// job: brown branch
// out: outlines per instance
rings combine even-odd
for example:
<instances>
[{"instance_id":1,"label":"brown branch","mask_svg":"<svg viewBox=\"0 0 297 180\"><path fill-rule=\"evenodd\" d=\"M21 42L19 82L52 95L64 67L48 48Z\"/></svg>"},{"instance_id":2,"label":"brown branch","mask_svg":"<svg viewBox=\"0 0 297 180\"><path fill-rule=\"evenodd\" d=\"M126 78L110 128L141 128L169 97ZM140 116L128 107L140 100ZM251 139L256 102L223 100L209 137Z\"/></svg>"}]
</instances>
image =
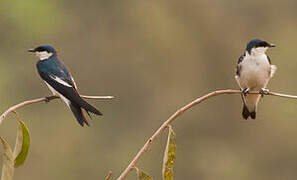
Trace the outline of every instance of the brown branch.
<instances>
[{"instance_id":1,"label":"brown branch","mask_svg":"<svg viewBox=\"0 0 297 180\"><path fill-rule=\"evenodd\" d=\"M45 97L32 100L25 101L16 105L15 105L11 107L3 113L0 117L0 125L6 117L10 112L13 112L17 110L19 108L28 105L41 102L48 102L54 99L58 99L60 97L56 96L48 96L50 97ZM88 96L82 95L80 96L86 99L112 99L115 97L111 96Z\"/></svg>"},{"instance_id":2,"label":"brown branch","mask_svg":"<svg viewBox=\"0 0 297 180\"><path fill-rule=\"evenodd\" d=\"M220 90L214 91L196 99L183 107L179 109L160 126L158 130L154 133L139 151L137 154L126 168L121 174L118 178L117 180L124 180L127 176L133 169L141 158L148 150L149 148L152 144L168 126L168 125L181 115L187 110L200 103L203 101L208 99L212 97L224 94L238 94L243 93L239 90L236 90L228 89L226 90ZM290 98L297 99L297 96L283 94L279 93L271 92L266 92L265 95L269 95L287 98ZM249 94L259 94L259 92L249 92Z\"/></svg>"}]
</instances>

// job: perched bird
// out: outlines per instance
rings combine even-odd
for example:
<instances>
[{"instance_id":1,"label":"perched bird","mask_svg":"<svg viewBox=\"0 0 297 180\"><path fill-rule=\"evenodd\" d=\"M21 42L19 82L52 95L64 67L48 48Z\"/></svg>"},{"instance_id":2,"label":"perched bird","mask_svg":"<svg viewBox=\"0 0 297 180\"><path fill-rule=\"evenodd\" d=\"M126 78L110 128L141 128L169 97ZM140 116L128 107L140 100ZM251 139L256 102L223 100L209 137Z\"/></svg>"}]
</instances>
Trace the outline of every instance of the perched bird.
<instances>
[{"instance_id":1,"label":"perched bird","mask_svg":"<svg viewBox=\"0 0 297 180\"><path fill-rule=\"evenodd\" d=\"M39 60L36 65L38 70L39 74L53 94L60 97L67 105L70 108L78 122L82 127L85 124L89 126L89 124L86 119L82 110L83 108L89 114L89 112L99 115L103 114L94 107L81 98L77 90L76 84L73 78L68 70L64 64L58 59L56 50L52 46L48 45L43 45L27 51L35 53Z\"/></svg>"},{"instance_id":2,"label":"perched bird","mask_svg":"<svg viewBox=\"0 0 297 180\"><path fill-rule=\"evenodd\" d=\"M274 74L276 70L276 65L271 65L271 61L269 57L265 53L268 49L276 46L260 39L253 39L247 44L245 52L238 60L236 71L236 75L235 78L242 91L242 95L243 105L242 115L244 119L248 119L249 116L253 119L256 119L257 106L261 96L270 91L267 89L265 89L270 79ZM246 94L250 91L259 91L261 94Z\"/></svg>"}]
</instances>

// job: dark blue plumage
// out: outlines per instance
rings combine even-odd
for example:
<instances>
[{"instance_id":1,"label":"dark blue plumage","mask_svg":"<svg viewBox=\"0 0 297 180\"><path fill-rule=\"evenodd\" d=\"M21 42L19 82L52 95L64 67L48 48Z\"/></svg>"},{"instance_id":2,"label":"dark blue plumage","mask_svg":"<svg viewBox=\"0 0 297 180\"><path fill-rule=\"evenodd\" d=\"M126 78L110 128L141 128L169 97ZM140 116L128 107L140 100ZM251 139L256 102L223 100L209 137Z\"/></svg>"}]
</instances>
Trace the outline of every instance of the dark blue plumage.
<instances>
[{"instance_id":1,"label":"dark blue plumage","mask_svg":"<svg viewBox=\"0 0 297 180\"><path fill-rule=\"evenodd\" d=\"M77 120L82 127L85 124L89 125L82 111L82 108L86 110L87 112L91 112L98 115L102 115L102 113L82 99L78 93L76 85L70 73L67 69L65 65L58 59L57 54L54 48L48 45L44 45L28 51L35 52L37 56L41 59L36 64L38 72L41 77L46 83L50 89L55 95L59 95L66 103L72 111Z\"/></svg>"}]
</instances>

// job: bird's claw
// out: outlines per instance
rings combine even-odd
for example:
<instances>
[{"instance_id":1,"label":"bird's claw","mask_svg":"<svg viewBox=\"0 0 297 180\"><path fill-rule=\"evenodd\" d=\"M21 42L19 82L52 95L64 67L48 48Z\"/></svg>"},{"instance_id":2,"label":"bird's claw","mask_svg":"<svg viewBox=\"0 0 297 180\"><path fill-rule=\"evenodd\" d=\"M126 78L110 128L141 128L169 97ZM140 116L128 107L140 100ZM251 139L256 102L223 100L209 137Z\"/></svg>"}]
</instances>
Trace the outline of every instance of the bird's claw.
<instances>
[{"instance_id":1,"label":"bird's claw","mask_svg":"<svg viewBox=\"0 0 297 180\"><path fill-rule=\"evenodd\" d=\"M45 103L51 102L49 101L52 99L51 96L46 96L45 99Z\"/></svg>"},{"instance_id":2,"label":"bird's claw","mask_svg":"<svg viewBox=\"0 0 297 180\"><path fill-rule=\"evenodd\" d=\"M249 91L251 89L247 88L243 88L245 89L242 89L242 93L245 97L246 95Z\"/></svg>"},{"instance_id":3,"label":"bird's claw","mask_svg":"<svg viewBox=\"0 0 297 180\"><path fill-rule=\"evenodd\" d=\"M265 97L263 96L269 94L269 90L265 88L261 88L259 92L260 93L262 98Z\"/></svg>"}]
</instances>

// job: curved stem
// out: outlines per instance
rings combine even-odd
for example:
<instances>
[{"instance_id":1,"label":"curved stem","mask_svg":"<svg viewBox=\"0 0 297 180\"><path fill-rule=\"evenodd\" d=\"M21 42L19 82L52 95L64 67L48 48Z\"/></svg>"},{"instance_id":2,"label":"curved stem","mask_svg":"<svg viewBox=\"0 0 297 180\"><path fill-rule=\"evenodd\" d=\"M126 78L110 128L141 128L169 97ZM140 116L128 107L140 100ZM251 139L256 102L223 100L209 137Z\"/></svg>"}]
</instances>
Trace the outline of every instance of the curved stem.
<instances>
[{"instance_id":1,"label":"curved stem","mask_svg":"<svg viewBox=\"0 0 297 180\"><path fill-rule=\"evenodd\" d=\"M181 115L187 110L200 103L203 101L208 99L212 97L224 94L241 94L242 92L241 90L237 90L227 89L225 90L220 90L214 91L196 99L188 104L179 109L164 122L159 128L147 141L130 163L117 179L118 180L123 180L126 178L130 171L134 170L133 169L141 158L148 150L149 148L155 140L155 139L159 137L161 133L165 130L168 125ZM272 92L266 92L265 95L269 95L287 98L297 99L297 96L290 95ZM259 92L248 92L248 94L259 94Z\"/></svg>"},{"instance_id":2,"label":"curved stem","mask_svg":"<svg viewBox=\"0 0 297 180\"><path fill-rule=\"evenodd\" d=\"M54 99L58 99L60 97L56 96L48 96L50 97L45 97L31 100L25 101L16 105L15 105L11 107L3 113L0 117L0 125L6 117L10 112L13 112L17 110L17 109L22 107L28 105L41 102L48 102ZM81 95L82 98L89 99L112 99L115 97L111 96L89 96Z\"/></svg>"}]
</instances>

